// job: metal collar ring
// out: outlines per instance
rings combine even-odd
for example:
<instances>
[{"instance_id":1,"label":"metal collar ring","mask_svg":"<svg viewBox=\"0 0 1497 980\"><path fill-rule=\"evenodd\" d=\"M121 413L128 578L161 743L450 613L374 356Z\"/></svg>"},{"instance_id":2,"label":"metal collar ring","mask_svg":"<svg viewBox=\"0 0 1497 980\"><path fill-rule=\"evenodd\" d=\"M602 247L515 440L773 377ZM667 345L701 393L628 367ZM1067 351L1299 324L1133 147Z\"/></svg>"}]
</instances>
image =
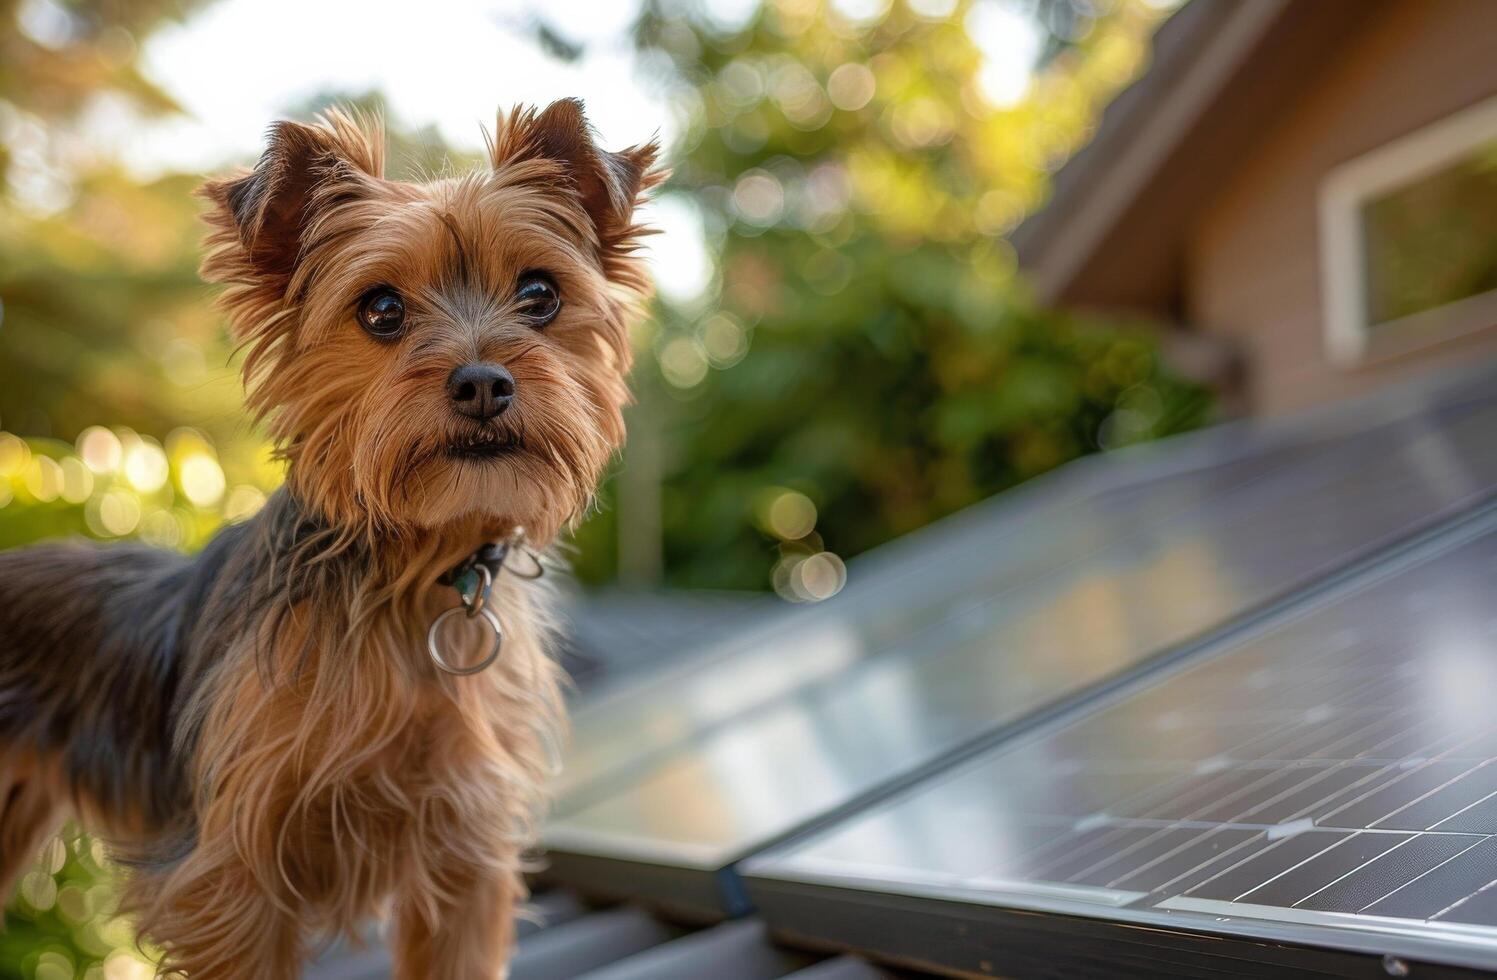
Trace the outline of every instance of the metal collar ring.
<instances>
[{"instance_id":1,"label":"metal collar ring","mask_svg":"<svg viewBox=\"0 0 1497 980\"><path fill-rule=\"evenodd\" d=\"M476 610L470 610L464 606L451 607L436 617L429 628L427 636L428 653L436 667L449 674L463 676L479 673L494 663L500 655L503 638L502 625L494 610L480 602ZM444 624L460 611L467 619L479 615L488 623L493 633L492 644L488 652L482 659L468 666L459 666L450 662L443 652L439 634Z\"/></svg>"}]
</instances>

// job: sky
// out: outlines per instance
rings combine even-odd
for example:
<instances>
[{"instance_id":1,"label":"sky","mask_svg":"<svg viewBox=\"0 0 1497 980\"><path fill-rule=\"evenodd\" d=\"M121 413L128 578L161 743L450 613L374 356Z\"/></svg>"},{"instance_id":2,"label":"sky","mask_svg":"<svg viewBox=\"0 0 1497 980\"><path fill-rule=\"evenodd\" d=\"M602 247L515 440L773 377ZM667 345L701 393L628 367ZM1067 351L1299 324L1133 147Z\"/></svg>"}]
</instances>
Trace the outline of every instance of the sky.
<instances>
[{"instance_id":1,"label":"sky","mask_svg":"<svg viewBox=\"0 0 1497 980\"><path fill-rule=\"evenodd\" d=\"M627 32L638 11L638 0L363 0L352 17L349 4L326 0L218 0L183 22L157 31L141 51L143 72L186 109L182 117L116 134L120 157L141 175L170 171L206 171L256 156L267 123L318 92L380 90L393 113L406 125L433 123L452 146L477 150L481 145L481 125L491 125L497 109L519 103L544 104L564 96L581 96L606 148L619 148L660 136L668 148L674 134L669 113L636 62ZM1039 48L1039 34L1029 19L1002 0L984 0L966 22L986 60L979 80L995 104L1014 103L1024 94ZM687 299L703 290L713 275L700 224L688 201L671 200L655 205L651 219L663 232L648 243L658 286L670 298ZM567 39L584 45L584 57L571 65L545 55L526 28L537 12ZM753 13L757 0L706 0L707 14L725 24L740 23ZM890 0L831 0L848 17L880 16ZM949 15L955 0L907 0L926 16Z\"/></svg>"}]
</instances>

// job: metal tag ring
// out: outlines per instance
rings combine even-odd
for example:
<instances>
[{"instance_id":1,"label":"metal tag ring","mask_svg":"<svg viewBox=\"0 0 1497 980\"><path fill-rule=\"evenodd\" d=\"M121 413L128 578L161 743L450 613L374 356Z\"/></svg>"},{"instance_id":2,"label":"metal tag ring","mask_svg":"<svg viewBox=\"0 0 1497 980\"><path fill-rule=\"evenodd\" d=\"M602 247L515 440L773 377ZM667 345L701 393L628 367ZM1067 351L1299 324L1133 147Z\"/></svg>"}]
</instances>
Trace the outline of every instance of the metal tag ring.
<instances>
[{"instance_id":1,"label":"metal tag ring","mask_svg":"<svg viewBox=\"0 0 1497 980\"><path fill-rule=\"evenodd\" d=\"M439 632L444 623L456 614L462 614L466 619L472 615L464 606L455 606L444 611L433 621L428 631L427 642L429 654L433 662L440 670L453 675L465 676L480 673L496 661L501 651L503 637L501 623L493 609L486 606L479 607L478 614L489 623L494 635L491 649L483 659L471 666L459 667L448 662L441 651L439 640Z\"/></svg>"}]
</instances>

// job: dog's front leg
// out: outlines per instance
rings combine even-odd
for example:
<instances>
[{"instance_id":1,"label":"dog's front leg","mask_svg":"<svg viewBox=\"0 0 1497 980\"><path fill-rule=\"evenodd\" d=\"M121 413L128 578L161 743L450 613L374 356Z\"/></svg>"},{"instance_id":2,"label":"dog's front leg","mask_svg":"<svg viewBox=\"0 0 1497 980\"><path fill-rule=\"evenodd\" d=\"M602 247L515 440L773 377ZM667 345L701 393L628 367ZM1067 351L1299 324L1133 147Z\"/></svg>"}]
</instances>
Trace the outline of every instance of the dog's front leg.
<instances>
[{"instance_id":1,"label":"dog's front leg","mask_svg":"<svg viewBox=\"0 0 1497 980\"><path fill-rule=\"evenodd\" d=\"M517 903L524 898L525 888L517 873L508 872L483 875L469 869L441 877L439 886L445 894L437 895L404 894L397 897L394 976L399 980L495 980L506 976L514 942L513 914Z\"/></svg>"},{"instance_id":2,"label":"dog's front leg","mask_svg":"<svg viewBox=\"0 0 1497 980\"><path fill-rule=\"evenodd\" d=\"M129 904L146 911L145 930L166 949L166 968L174 975L221 980L294 980L300 974L301 934L298 922L262 888L249 867L239 860L228 840L205 841L179 866L165 876L145 875L129 881Z\"/></svg>"}]
</instances>

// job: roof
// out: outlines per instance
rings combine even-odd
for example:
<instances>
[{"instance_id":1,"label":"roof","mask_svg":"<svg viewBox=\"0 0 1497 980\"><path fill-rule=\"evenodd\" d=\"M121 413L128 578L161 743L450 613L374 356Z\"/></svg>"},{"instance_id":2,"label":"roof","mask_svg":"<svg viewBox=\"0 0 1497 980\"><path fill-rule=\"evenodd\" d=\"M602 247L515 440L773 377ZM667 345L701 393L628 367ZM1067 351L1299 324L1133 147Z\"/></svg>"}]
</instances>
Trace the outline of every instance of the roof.
<instances>
[{"instance_id":1,"label":"roof","mask_svg":"<svg viewBox=\"0 0 1497 980\"><path fill-rule=\"evenodd\" d=\"M1193 0L1157 29L1150 68L1106 108L1092 141L1057 172L1048 204L1023 222L1011 238L1021 261L1043 301L1081 306L1136 309L1168 318L1179 316L1185 242L1193 219L1235 171L1295 93L1310 85L1329 61L1327 50L1345 42L1392 0L1320 0L1312 4L1283 0Z\"/></svg>"}]
</instances>

